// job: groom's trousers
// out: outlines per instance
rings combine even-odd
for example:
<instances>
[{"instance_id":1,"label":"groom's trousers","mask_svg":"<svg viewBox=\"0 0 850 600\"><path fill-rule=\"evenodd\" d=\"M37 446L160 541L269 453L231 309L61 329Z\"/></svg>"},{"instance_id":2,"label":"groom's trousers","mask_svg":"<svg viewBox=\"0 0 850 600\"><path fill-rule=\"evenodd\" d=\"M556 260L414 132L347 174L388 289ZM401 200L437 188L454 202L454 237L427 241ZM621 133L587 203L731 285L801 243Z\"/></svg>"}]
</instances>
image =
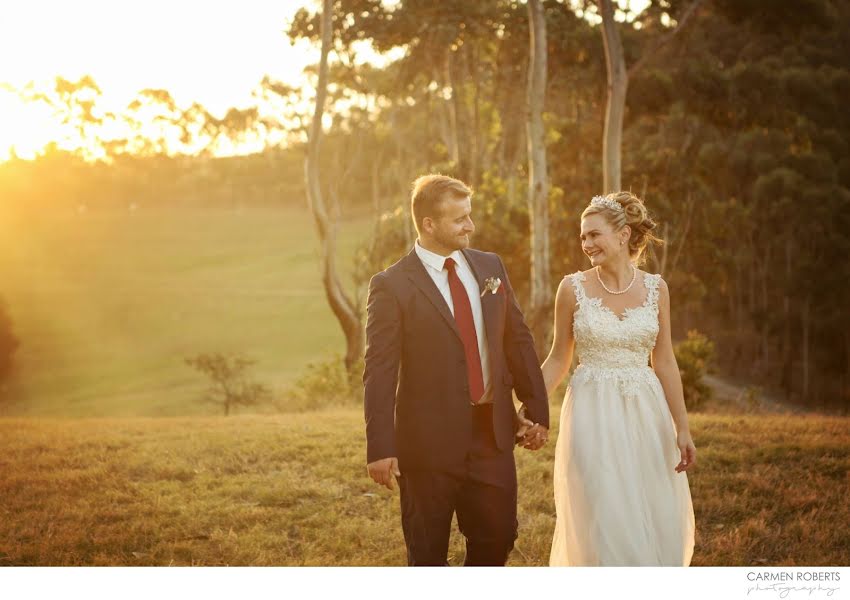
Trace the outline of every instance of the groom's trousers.
<instances>
[{"instance_id":1,"label":"groom's trousers","mask_svg":"<svg viewBox=\"0 0 850 600\"><path fill-rule=\"evenodd\" d=\"M448 548L453 514L457 514L459 528L466 540L466 566L501 566L505 564L517 536L517 484L515 464L512 449L504 452L498 450L493 433L491 403L473 407L473 429L471 446L466 458L464 474L421 470L407 470L398 478L401 500L402 523L409 566L439 566L447 564Z\"/></svg>"}]
</instances>

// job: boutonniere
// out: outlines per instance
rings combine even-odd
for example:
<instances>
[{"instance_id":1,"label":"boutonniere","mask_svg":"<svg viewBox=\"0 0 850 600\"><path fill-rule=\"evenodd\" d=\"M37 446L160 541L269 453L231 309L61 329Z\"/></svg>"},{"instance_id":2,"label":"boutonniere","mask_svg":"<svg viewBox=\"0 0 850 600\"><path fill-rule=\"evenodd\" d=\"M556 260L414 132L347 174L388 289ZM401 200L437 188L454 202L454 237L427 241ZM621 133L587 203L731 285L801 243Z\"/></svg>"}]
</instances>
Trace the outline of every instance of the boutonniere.
<instances>
[{"instance_id":1,"label":"boutonniere","mask_svg":"<svg viewBox=\"0 0 850 600\"><path fill-rule=\"evenodd\" d=\"M500 290L502 282L500 278L496 277L490 277L485 280L484 284L484 289L481 293L481 298L488 292L494 294Z\"/></svg>"}]
</instances>

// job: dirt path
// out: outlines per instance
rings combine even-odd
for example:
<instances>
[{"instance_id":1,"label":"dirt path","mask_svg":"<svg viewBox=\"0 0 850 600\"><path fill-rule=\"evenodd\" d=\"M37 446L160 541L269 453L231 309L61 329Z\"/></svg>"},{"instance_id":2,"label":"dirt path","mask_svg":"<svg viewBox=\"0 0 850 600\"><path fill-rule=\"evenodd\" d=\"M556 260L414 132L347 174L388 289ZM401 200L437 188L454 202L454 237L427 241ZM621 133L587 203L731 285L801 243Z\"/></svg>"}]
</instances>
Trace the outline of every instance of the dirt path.
<instances>
[{"instance_id":1,"label":"dirt path","mask_svg":"<svg viewBox=\"0 0 850 600\"><path fill-rule=\"evenodd\" d=\"M713 408L734 409L741 412L754 413L789 414L802 412L795 407L789 406L757 386L735 381L715 375L707 375L703 378L713 391L714 395L708 405Z\"/></svg>"}]
</instances>

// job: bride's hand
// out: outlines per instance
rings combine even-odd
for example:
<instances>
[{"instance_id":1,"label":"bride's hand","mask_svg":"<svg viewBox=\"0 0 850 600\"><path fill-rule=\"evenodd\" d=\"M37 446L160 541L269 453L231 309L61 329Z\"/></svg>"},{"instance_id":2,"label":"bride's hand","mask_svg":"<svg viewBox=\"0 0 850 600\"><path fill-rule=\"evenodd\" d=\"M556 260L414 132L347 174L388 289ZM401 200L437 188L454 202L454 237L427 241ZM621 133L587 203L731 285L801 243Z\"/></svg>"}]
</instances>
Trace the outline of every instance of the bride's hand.
<instances>
[{"instance_id":1,"label":"bride's hand","mask_svg":"<svg viewBox=\"0 0 850 600\"><path fill-rule=\"evenodd\" d=\"M527 418L527 410L524 404L522 405L517 414L517 428L515 432L515 440L517 444L523 443L528 430L534 426L533 422Z\"/></svg>"},{"instance_id":2,"label":"bride's hand","mask_svg":"<svg viewBox=\"0 0 850 600\"><path fill-rule=\"evenodd\" d=\"M686 471L696 464L696 449L689 431L682 431L677 434L677 444L680 451L681 457L680 463L675 468L675 472L680 473Z\"/></svg>"}]
</instances>

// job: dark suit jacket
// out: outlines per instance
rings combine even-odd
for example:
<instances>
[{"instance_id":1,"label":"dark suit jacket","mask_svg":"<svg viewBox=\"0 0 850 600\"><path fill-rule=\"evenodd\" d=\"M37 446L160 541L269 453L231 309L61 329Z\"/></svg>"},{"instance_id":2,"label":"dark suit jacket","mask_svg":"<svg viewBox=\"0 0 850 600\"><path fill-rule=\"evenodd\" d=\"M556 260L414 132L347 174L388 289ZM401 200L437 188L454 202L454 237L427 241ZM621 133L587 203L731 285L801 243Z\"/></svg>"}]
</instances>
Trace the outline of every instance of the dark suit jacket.
<instances>
[{"instance_id":1,"label":"dark suit jacket","mask_svg":"<svg viewBox=\"0 0 850 600\"><path fill-rule=\"evenodd\" d=\"M375 275L370 282L367 312L367 345L364 372L367 462L397 456L400 469L422 469L448 471L462 471L471 439L472 418L464 350L457 326L448 306L414 250L384 271ZM516 418L511 392L514 387L520 401L526 405L530 420L549 427L548 400L532 337L514 295L503 263L497 254L468 249L463 252L483 291L488 277L499 277L503 283L496 294L486 293L481 300L489 353L490 376L493 393L493 429L499 449L505 451L513 449Z\"/></svg>"}]
</instances>

